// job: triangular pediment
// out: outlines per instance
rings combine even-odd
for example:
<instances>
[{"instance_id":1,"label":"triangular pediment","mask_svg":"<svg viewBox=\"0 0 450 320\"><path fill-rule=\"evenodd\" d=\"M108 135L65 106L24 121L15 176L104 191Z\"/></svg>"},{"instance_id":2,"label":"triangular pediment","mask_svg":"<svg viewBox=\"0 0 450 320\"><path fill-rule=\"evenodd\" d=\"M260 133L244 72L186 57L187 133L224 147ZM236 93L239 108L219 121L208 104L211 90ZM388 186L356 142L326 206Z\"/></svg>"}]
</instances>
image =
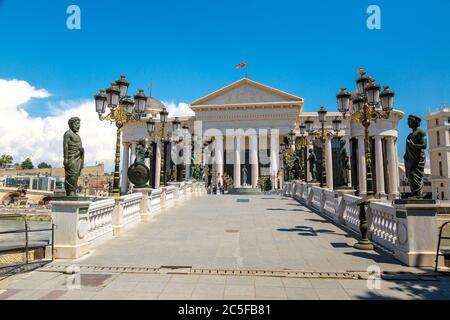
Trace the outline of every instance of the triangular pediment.
<instances>
[{"instance_id":1,"label":"triangular pediment","mask_svg":"<svg viewBox=\"0 0 450 320\"><path fill-rule=\"evenodd\" d=\"M299 97L254 81L247 78L244 78L192 102L190 106L211 105L225 105L270 103L295 102L301 102L304 100Z\"/></svg>"}]
</instances>

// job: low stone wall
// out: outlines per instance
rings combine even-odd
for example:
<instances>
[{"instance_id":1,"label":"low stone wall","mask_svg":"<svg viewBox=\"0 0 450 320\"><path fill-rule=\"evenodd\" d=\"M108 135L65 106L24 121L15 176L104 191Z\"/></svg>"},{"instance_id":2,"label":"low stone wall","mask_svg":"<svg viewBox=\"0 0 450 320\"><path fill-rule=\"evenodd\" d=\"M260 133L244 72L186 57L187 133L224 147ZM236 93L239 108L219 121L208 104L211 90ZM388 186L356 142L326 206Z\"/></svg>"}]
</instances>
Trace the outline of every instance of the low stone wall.
<instances>
[{"instance_id":1,"label":"low stone wall","mask_svg":"<svg viewBox=\"0 0 450 320\"><path fill-rule=\"evenodd\" d=\"M369 238L378 246L382 247L392 254L395 258L409 266L434 266L437 246L437 229L436 212L448 205L439 203L435 205L426 204L422 205L395 205L391 203L379 201L381 202L371 202L366 208L369 226ZM360 208L354 203L363 198L335 191L298 181L285 183L282 195L290 197L320 213L338 224L350 229L359 234L360 230Z\"/></svg>"},{"instance_id":2,"label":"low stone wall","mask_svg":"<svg viewBox=\"0 0 450 320\"><path fill-rule=\"evenodd\" d=\"M98 244L103 240L124 234L127 229L138 223L151 220L157 214L192 196L206 195L206 189L203 183L190 181L179 183L158 189L134 189L134 193L116 198L110 198L95 202L85 201L52 201L52 217L55 224L55 259L77 259L90 251L92 247Z\"/></svg>"}]
</instances>

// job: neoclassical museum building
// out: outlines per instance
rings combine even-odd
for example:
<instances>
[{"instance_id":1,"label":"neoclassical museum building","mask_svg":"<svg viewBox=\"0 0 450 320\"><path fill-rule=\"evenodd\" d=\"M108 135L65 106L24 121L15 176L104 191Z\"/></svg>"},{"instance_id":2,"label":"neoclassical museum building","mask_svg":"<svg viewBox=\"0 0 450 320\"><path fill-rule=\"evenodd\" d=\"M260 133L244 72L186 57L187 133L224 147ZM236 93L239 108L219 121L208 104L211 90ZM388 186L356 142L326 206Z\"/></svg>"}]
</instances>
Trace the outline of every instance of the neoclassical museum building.
<instances>
[{"instance_id":1,"label":"neoclassical museum building","mask_svg":"<svg viewBox=\"0 0 450 320\"><path fill-rule=\"evenodd\" d=\"M304 112L304 98L272 87L247 78L243 78L189 103L195 115L190 117L166 118L164 104L150 96L146 102L145 115L138 121L126 123L123 129L122 148L121 192L125 194L133 188L126 171L135 160L135 150L138 142L144 140L150 154L145 161L151 173L149 184L153 188L163 186L172 181L182 181L193 178L199 172L208 184L232 187L259 187L263 180L269 180L273 189L280 188L285 180L298 179L317 182L330 189L341 189L355 190L358 195L364 196L366 192L366 166L364 147L364 129L360 123L351 119L350 114L343 115L339 112ZM399 196L398 154L397 150L398 124L405 114L394 108L387 119L379 119L370 126L371 152L371 165L375 195L381 198L395 198ZM148 121L154 122L153 131L148 130Z\"/></svg>"}]
</instances>

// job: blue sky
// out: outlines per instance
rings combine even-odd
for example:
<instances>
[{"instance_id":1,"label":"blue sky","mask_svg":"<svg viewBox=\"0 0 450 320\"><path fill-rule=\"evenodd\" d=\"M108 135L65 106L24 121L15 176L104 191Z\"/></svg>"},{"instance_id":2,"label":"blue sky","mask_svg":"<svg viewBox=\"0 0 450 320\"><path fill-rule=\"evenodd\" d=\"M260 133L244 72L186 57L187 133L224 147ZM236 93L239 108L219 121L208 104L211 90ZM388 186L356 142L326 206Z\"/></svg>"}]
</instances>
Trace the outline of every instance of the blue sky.
<instances>
[{"instance_id":1,"label":"blue sky","mask_svg":"<svg viewBox=\"0 0 450 320\"><path fill-rule=\"evenodd\" d=\"M0 52L0 79L21 79L38 88L45 88L53 95L47 99L31 100L26 107L31 116L46 116L53 111L47 106L58 101L90 99L97 91L124 73L132 83L132 93L139 87L147 88L149 81L153 81L153 95L163 101L189 102L242 77L243 73L234 66L243 60L248 61L249 78L304 97L306 111L316 111L321 104L332 110L336 109L335 94L343 85L353 89L357 68L363 67L383 85L388 84L396 93L396 108L422 116L446 103L450 105L450 25L448 21L450 10L450 0L414 1L355 0L333 1L265 1L235 1L195 0L189 1L93 0L44 0L38 1L0 0L0 30L2 46ZM81 9L81 30L70 31L66 27L66 7L76 3ZM366 9L371 3L381 7L381 30L369 30L366 26ZM401 124L399 154L403 154L403 141L408 129L405 119Z\"/></svg>"}]
</instances>

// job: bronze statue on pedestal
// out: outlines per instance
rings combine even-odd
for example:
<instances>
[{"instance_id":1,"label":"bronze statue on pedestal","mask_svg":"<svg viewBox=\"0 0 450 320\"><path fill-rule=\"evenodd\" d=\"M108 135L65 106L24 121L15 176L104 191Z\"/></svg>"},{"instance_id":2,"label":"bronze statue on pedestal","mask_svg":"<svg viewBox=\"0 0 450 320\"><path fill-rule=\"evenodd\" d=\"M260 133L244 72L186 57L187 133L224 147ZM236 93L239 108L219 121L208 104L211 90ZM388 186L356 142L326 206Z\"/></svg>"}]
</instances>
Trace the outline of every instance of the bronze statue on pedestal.
<instances>
[{"instance_id":1,"label":"bronze statue on pedestal","mask_svg":"<svg viewBox=\"0 0 450 320\"><path fill-rule=\"evenodd\" d=\"M420 127L421 118L413 115L408 116L408 125L413 131L408 135L406 143L406 151L404 156L406 177L408 178L411 191L411 195L410 199L423 199L424 175L424 169L426 160L425 151L427 147L427 139L425 131Z\"/></svg>"},{"instance_id":2,"label":"bronze statue on pedestal","mask_svg":"<svg viewBox=\"0 0 450 320\"><path fill-rule=\"evenodd\" d=\"M76 196L78 189L78 179L84 166L84 150L81 139L78 133L80 129L80 120L78 117L74 117L68 120L68 124L70 129L64 134L63 143L64 162L65 176L65 190L67 196Z\"/></svg>"}]
</instances>

